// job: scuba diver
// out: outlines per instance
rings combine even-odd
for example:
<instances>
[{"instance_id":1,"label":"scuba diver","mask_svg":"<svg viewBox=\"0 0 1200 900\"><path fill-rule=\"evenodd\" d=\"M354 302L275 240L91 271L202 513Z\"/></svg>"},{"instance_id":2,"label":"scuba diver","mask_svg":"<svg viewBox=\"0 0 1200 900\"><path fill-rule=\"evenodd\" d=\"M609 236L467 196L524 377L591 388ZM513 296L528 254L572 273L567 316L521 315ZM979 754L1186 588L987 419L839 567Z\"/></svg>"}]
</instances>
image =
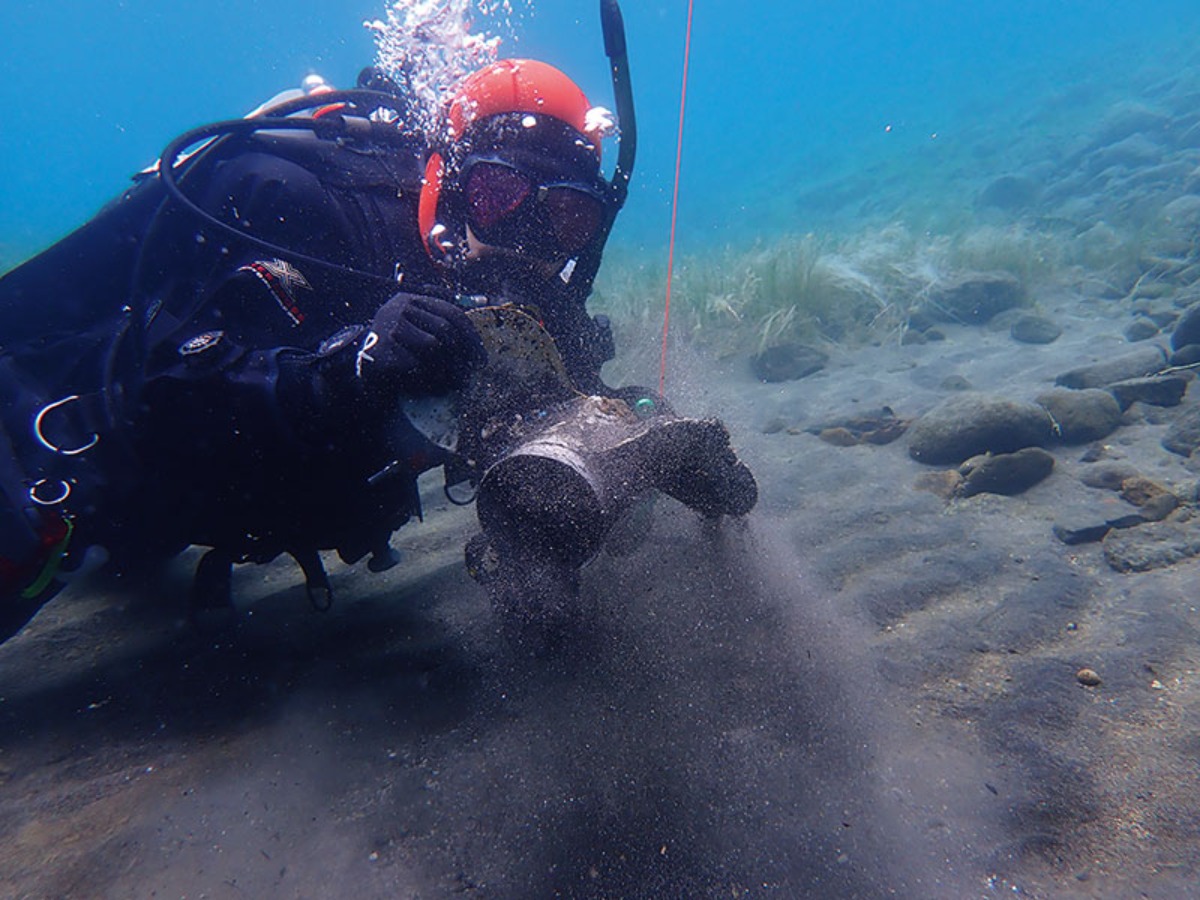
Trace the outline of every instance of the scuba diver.
<instances>
[{"instance_id":1,"label":"scuba diver","mask_svg":"<svg viewBox=\"0 0 1200 900\"><path fill-rule=\"evenodd\" d=\"M467 77L448 106L448 137L437 147L406 125L410 111L401 92L370 68L348 92L321 85L240 119L193 130L170 143L157 165L86 225L0 279L0 641L16 634L74 571L102 560L121 573L167 559L193 544L209 548L196 569L193 610L229 610L232 566L290 555L302 566L314 606L328 606L332 593L318 551L335 550L348 565L367 557L374 572L395 564L389 536L421 510L415 478L452 457L411 425L403 403L460 389L487 356L464 309L497 302L516 303L536 316L555 341L570 376L585 391L607 393L599 369L615 353L608 323L584 309L604 244L624 198L632 161L633 121L622 35L614 45L605 23L619 101L628 110L620 161L611 182L600 174L600 145L607 119L563 72L534 60L502 60Z\"/></svg>"},{"instance_id":2,"label":"scuba diver","mask_svg":"<svg viewBox=\"0 0 1200 900\"><path fill-rule=\"evenodd\" d=\"M173 140L135 185L81 228L0 279L0 642L15 634L74 573L107 562L115 572L135 572L195 545L208 548L196 569L190 601L195 617L228 618L233 565L291 555L303 569L312 605L325 610L333 600L321 550L381 572L398 562L389 538L421 509L416 477L443 466L448 487L471 482L483 531L465 547L468 569L502 612L568 621L578 595L578 569L597 554L621 517L647 492L661 491L708 517L746 514L758 499L753 474L736 458L722 423L679 418L647 390L605 386L600 369L615 353L609 322L585 310L608 236L627 193L637 139L623 28L616 0L601 0L602 21L621 127L618 157L610 179L601 173L601 145L613 123L564 72L537 60L503 59L464 78L444 110L445 132L434 139L414 128L405 93L374 69L364 70L355 89L335 92L318 79L242 118L194 129ZM420 411L449 397L458 436L446 441Z\"/></svg>"}]
</instances>

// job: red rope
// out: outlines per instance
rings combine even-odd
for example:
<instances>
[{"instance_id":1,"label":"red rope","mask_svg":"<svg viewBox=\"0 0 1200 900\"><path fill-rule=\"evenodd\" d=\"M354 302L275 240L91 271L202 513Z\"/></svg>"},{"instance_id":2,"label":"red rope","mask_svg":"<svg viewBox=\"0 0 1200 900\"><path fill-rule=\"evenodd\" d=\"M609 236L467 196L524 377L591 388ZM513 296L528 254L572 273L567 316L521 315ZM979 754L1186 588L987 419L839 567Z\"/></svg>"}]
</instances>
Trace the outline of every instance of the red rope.
<instances>
[{"instance_id":1,"label":"red rope","mask_svg":"<svg viewBox=\"0 0 1200 900\"><path fill-rule=\"evenodd\" d=\"M665 383L674 253L676 238L676 229L682 150L683 146L684 122L692 27L693 0L688 0L688 6L678 131L668 255L666 289L660 366L659 395L665 394Z\"/></svg>"}]
</instances>

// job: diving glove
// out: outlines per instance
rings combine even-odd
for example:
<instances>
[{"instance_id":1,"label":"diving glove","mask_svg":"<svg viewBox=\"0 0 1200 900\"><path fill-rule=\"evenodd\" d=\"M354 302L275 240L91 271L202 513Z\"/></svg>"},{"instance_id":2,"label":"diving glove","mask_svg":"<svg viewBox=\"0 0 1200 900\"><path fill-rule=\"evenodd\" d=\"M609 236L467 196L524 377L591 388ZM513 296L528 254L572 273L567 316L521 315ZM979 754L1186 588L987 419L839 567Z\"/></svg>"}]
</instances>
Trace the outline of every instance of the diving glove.
<instances>
[{"instance_id":1,"label":"diving glove","mask_svg":"<svg viewBox=\"0 0 1200 900\"><path fill-rule=\"evenodd\" d=\"M441 394L464 386L472 370L487 360L482 341L463 310L449 302L433 297L398 293L379 309L361 343L355 362L355 371L369 393L420 395Z\"/></svg>"}]
</instances>

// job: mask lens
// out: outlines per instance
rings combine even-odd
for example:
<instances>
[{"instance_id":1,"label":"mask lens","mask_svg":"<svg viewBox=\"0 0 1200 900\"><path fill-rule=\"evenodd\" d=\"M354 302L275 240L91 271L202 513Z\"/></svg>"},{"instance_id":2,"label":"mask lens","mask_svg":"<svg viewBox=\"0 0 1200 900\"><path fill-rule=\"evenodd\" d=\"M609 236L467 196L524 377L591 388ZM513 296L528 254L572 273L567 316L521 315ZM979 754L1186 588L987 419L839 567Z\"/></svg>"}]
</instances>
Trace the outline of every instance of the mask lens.
<instances>
[{"instance_id":1,"label":"mask lens","mask_svg":"<svg viewBox=\"0 0 1200 900\"><path fill-rule=\"evenodd\" d=\"M531 179L516 169L494 163L480 162L471 167L465 186L465 194L469 209L471 222L478 229L489 229L519 208L532 192L534 185Z\"/></svg>"},{"instance_id":2,"label":"mask lens","mask_svg":"<svg viewBox=\"0 0 1200 900\"><path fill-rule=\"evenodd\" d=\"M563 250L573 254L584 248L597 234L602 224L604 209L600 199L587 192L566 186L556 186L548 188L542 202L548 219L556 237Z\"/></svg>"}]
</instances>

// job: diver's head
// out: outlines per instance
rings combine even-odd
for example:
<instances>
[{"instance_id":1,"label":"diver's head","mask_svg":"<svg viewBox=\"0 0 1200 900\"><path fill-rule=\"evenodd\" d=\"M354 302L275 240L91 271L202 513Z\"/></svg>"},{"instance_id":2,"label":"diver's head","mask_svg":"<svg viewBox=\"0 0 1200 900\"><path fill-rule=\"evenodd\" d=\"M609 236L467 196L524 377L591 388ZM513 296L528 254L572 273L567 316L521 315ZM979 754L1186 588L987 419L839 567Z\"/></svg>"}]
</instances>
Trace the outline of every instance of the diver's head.
<instances>
[{"instance_id":1,"label":"diver's head","mask_svg":"<svg viewBox=\"0 0 1200 900\"><path fill-rule=\"evenodd\" d=\"M419 211L421 236L433 260L451 269L459 285L469 292L490 293L504 284L537 284L559 276L567 282L576 262L585 255L599 254L615 213L609 186L600 173L600 140L608 123L602 111L593 108L577 84L553 66L533 60L511 59L492 64L464 79L448 108L448 140L440 152L433 153L427 164Z\"/></svg>"}]
</instances>

